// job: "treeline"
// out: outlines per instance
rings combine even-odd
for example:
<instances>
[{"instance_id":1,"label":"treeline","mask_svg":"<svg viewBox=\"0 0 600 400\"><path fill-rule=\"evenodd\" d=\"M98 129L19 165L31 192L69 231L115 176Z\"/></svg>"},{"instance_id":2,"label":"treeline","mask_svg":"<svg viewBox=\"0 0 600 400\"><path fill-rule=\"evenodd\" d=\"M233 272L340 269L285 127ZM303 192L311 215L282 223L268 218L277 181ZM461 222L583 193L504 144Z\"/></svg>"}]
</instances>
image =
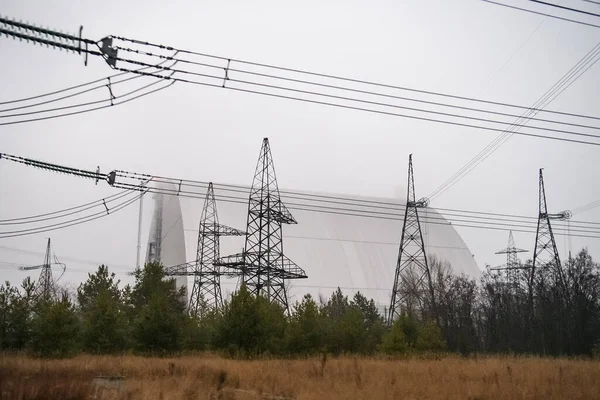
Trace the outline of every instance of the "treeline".
<instances>
[{"instance_id":1,"label":"treeline","mask_svg":"<svg viewBox=\"0 0 600 400\"><path fill-rule=\"evenodd\" d=\"M298 356L320 353L391 354L406 354L418 352L503 353L531 353L549 355L588 355L600 349L600 266L594 262L585 249L565 263L561 272L539 269L532 282L526 265L512 282L487 272L479 285L466 277L453 275L449 265L431 257L435 301L426 301L422 309L404 313L391 327L387 327L374 302L359 293L348 299L339 288L327 299L318 301L307 295L293 306L289 316L278 306L261 297L254 297L243 286L231 296L219 312L203 311L200 316L188 316L182 299L183 293L175 288L174 281L166 278L161 265L152 263L135 272L135 284L122 287L105 266L101 266L72 294L63 291L49 300L35 296L34 283L27 278L19 288L7 283L0 288L0 349L4 351L27 351L39 356L62 357L84 352L98 354L133 352L151 355L175 354L182 351L217 351L228 355L249 357L261 355Z\"/></svg>"}]
</instances>

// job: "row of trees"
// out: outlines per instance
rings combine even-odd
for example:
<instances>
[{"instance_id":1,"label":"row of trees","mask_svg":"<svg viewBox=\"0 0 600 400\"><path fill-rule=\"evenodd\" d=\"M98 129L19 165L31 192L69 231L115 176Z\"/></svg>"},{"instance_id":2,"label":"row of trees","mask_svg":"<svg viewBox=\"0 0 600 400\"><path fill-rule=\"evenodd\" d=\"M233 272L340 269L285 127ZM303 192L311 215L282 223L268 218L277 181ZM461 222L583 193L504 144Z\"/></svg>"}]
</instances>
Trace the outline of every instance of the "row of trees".
<instances>
[{"instance_id":1,"label":"row of trees","mask_svg":"<svg viewBox=\"0 0 600 400\"><path fill-rule=\"evenodd\" d=\"M176 290L173 280L166 279L161 264L151 263L135 273L135 283L121 288L114 274L110 274L107 267L101 266L80 285L74 297L63 291L57 299L45 300L34 296L34 284L27 278L19 289L7 283L0 288L0 348L5 351L30 351L39 356L61 357L75 354L80 351L96 354L108 354L132 351L144 354L170 354L186 350L202 351L207 350L220 351L231 355L252 356L263 354L288 356L313 354L319 352L372 354L378 351L395 352L406 352L412 349L437 351L445 349L440 331L409 316L404 317L392 335L386 332L383 318L378 313L374 302L357 293L350 301L338 288L326 302L317 303L309 294L294 306L290 316L286 316L283 309L261 297L254 297L244 286L230 297L220 312L205 312L202 317L189 316L182 301L183 292Z\"/></svg>"},{"instance_id":2,"label":"row of trees","mask_svg":"<svg viewBox=\"0 0 600 400\"><path fill-rule=\"evenodd\" d=\"M583 249L576 257L568 260L559 271L539 269L531 281L527 263L515 279L508 281L501 276L487 272L479 284L463 276L453 276L449 265L430 256L435 302L425 301L432 309L403 314L390 328L386 326L373 301L358 293L350 299L337 289L329 299L317 301L308 295L294 305L289 316L278 306L261 297L253 297L243 286L228 300L220 312L203 312L201 317L189 316L173 281L166 278L160 264L149 264L135 273L135 284L122 287L104 265L80 285L74 297L63 291L57 299L47 300L35 297L34 284L27 278L19 289L7 283L0 288L0 346L1 350L30 351L38 355L53 357L70 355L82 351L99 354L133 351L146 354L169 354L187 350L212 350L234 355L252 356L262 354L289 356L319 353L401 354L413 352L453 351L468 354L472 352L560 354L591 354L600 339L600 267Z\"/></svg>"},{"instance_id":3,"label":"row of trees","mask_svg":"<svg viewBox=\"0 0 600 400\"><path fill-rule=\"evenodd\" d=\"M511 272L487 270L479 285L464 277L457 277L449 273L449 266L433 258L432 266L436 307L426 311L439 317L438 322L450 350L463 353L477 352L534 354L545 355L589 355L600 352L600 265L594 262L587 249L582 249L575 258L570 258L557 268L550 266L533 270L531 259Z\"/></svg>"}]
</instances>

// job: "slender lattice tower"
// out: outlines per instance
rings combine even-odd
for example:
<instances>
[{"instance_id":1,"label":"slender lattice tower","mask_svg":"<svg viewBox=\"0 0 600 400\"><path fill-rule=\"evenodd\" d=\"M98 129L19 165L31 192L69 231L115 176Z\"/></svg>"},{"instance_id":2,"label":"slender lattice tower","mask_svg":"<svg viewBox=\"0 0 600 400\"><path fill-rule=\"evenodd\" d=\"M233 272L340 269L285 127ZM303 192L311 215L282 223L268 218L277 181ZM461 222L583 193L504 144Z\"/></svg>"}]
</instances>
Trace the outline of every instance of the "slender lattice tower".
<instances>
[{"instance_id":1,"label":"slender lattice tower","mask_svg":"<svg viewBox=\"0 0 600 400\"><path fill-rule=\"evenodd\" d=\"M223 225L219 224L215 197L212 181L208 187L200 220L197 245L196 260L190 263L165 268L165 276L193 276L194 280L188 306L188 310L191 315L202 316L203 312L211 310L219 310L222 306L222 296L220 282L221 271L218 262L220 255L220 236L244 236L245 232Z\"/></svg>"},{"instance_id":2,"label":"slender lattice tower","mask_svg":"<svg viewBox=\"0 0 600 400\"><path fill-rule=\"evenodd\" d=\"M289 313L285 281L289 279L307 278L305 271L283 254L283 247L282 224L296 224L297 222L281 200L268 138L264 138L249 197L246 235L244 252L220 259L219 265L239 271L242 276L241 282L255 295L261 295L280 305Z\"/></svg>"},{"instance_id":3,"label":"slender lattice tower","mask_svg":"<svg viewBox=\"0 0 600 400\"><path fill-rule=\"evenodd\" d=\"M201 310L203 302L211 309L219 309L222 305L222 298L220 282L221 270L216 264L220 256L220 236L244 236L245 232L226 226L219 224L219 223L212 181L208 188L200 221L197 248L197 253L194 271L195 271L189 306L190 313L194 314L198 314Z\"/></svg>"},{"instance_id":4,"label":"slender lattice tower","mask_svg":"<svg viewBox=\"0 0 600 400\"><path fill-rule=\"evenodd\" d=\"M547 205L543 177L542 168L539 171L539 209L535 248L533 258L533 262L530 274L530 287L532 287L534 282L536 269L551 269L560 285L563 284L562 268L551 225L551 220L568 220L571 216L571 212L567 210L556 214L548 214Z\"/></svg>"},{"instance_id":5,"label":"slender lattice tower","mask_svg":"<svg viewBox=\"0 0 600 400\"><path fill-rule=\"evenodd\" d=\"M37 281L34 292L36 297L40 297L46 300L50 300L56 297L56 282L62 275L55 281L53 278L52 267L54 265L61 267L64 273L66 267L64 263L60 263L57 258L52 256L51 249L51 241L49 237L48 241L43 264L32 266L20 266L18 269L22 271L27 271L41 269L40 275Z\"/></svg>"},{"instance_id":6,"label":"slender lattice tower","mask_svg":"<svg viewBox=\"0 0 600 400\"><path fill-rule=\"evenodd\" d=\"M506 248L499 251L494 254L506 254L507 260L505 267L491 268L491 270L501 271L505 271L505 283L512 286L515 286L519 284L519 272L527 268L520 264L518 257L518 253L528 252L528 250L517 248L516 249L512 230L509 234L508 244Z\"/></svg>"},{"instance_id":7,"label":"slender lattice tower","mask_svg":"<svg viewBox=\"0 0 600 400\"><path fill-rule=\"evenodd\" d=\"M388 324L392 324L393 320L404 310L414 311L428 303L435 309L434 293L432 279L427 259L419 217L418 209L427 207L429 203L428 199L424 198L417 201L415 195L412 156L410 154L408 170L408 189L402 233L393 286L390 306L388 312Z\"/></svg>"}]
</instances>

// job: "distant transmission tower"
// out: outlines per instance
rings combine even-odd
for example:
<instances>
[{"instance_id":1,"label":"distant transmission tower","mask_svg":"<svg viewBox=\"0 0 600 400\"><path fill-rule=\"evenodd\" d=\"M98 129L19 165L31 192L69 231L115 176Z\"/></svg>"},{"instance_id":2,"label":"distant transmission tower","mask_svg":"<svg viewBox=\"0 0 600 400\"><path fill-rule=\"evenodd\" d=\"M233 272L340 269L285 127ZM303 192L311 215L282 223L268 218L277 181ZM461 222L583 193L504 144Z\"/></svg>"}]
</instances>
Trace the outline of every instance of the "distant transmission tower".
<instances>
[{"instance_id":1,"label":"distant transmission tower","mask_svg":"<svg viewBox=\"0 0 600 400\"><path fill-rule=\"evenodd\" d=\"M199 225L196 260L192 263L166 268L166 276L194 276L194 281L189 302L189 314L194 315L201 315L202 311L220 309L222 305L222 296L220 282L221 271L218 262L220 255L220 248L219 237L224 236L244 236L245 232L219 224L216 203L212 181L209 184Z\"/></svg>"},{"instance_id":2,"label":"distant transmission tower","mask_svg":"<svg viewBox=\"0 0 600 400\"><path fill-rule=\"evenodd\" d=\"M52 256L51 249L51 241L49 237L47 245L45 256L43 264L34 266L20 266L18 269L22 271L27 271L41 269L40 275L36 284L34 292L36 296L48 300L55 298L56 294L56 283L62 276L66 268L65 264L59 262L56 256ZM52 271L52 266L55 265L62 267L62 273L56 281L53 280Z\"/></svg>"},{"instance_id":3,"label":"distant transmission tower","mask_svg":"<svg viewBox=\"0 0 600 400\"><path fill-rule=\"evenodd\" d=\"M388 324L392 324L393 320L400 315L402 311L407 310L413 311L418 306L422 308L428 295L433 308L435 308L433 285L426 254L418 212L418 208L426 208L429 204L429 200L424 198L417 201L415 195L412 156L410 154L408 170L408 190L400 245L390 306L388 312Z\"/></svg>"},{"instance_id":4,"label":"distant transmission tower","mask_svg":"<svg viewBox=\"0 0 600 400\"><path fill-rule=\"evenodd\" d=\"M241 273L242 277L241 281L254 295L263 295L271 301L279 304L289 313L285 280L292 279L307 278L305 271L283 254L283 247L282 224L296 224L297 222L282 202L280 196L268 138L264 138L251 189L249 200L246 234L244 252L222 258L218 264L224 267L235 269Z\"/></svg>"},{"instance_id":5,"label":"distant transmission tower","mask_svg":"<svg viewBox=\"0 0 600 400\"><path fill-rule=\"evenodd\" d=\"M508 244L506 248L495 253L496 254L506 254L507 258L506 266L497 268L491 268L491 270L501 271L505 271L506 284L513 286L518 285L519 281L519 272L526 268L521 265L518 258L517 254L519 253L528 252L528 250L517 248L515 246L512 230L509 234Z\"/></svg>"},{"instance_id":6,"label":"distant transmission tower","mask_svg":"<svg viewBox=\"0 0 600 400\"><path fill-rule=\"evenodd\" d=\"M554 273L557 280L561 285L564 284L562 274L561 264L557 248L550 221L553 220L568 220L571 216L571 212L567 210L556 214L548 214L547 205L543 177L542 168L539 171L539 206L538 221L536 237L536 243L533 258L533 262L530 275L530 284L532 287L535 277L536 269L551 269Z\"/></svg>"}]
</instances>

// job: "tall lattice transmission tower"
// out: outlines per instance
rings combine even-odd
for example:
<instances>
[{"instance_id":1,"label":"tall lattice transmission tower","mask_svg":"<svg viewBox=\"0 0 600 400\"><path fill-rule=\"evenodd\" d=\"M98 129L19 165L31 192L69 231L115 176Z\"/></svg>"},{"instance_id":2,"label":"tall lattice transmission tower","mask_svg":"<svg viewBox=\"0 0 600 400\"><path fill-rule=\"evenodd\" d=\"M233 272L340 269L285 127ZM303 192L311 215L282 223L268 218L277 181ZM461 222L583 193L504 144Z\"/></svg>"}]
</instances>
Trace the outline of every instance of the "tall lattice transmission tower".
<instances>
[{"instance_id":1,"label":"tall lattice transmission tower","mask_svg":"<svg viewBox=\"0 0 600 400\"><path fill-rule=\"evenodd\" d=\"M555 279L562 285L564 284L560 259L551 225L551 220L568 220L571 216L571 212L566 210L556 214L552 214L548 213L542 169L539 169L539 209L535 248L533 256L533 262L530 274L530 287L533 285L536 269L551 269L555 276Z\"/></svg>"},{"instance_id":2,"label":"tall lattice transmission tower","mask_svg":"<svg viewBox=\"0 0 600 400\"><path fill-rule=\"evenodd\" d=\"M425 198L417 200L415 194L412 155L410 155L408 169L408 190L400 245L390 305L388 313L388 324L392 324L393 320L400 315L402 311L415 311L420 308L423 312L425 306L429 305L434 311L435 305L433 283L427 259L419 217L418 209L428 207L430 201Z\"/></svg>"},{"instance_id":3,"label":"tall lattice transmission tower","mask_svg":"<svg viewBox=\"0 0 600 400\"><path fill-rule=\"evenodd\" d=\"M218 262L220 255L220 236L243 236L246 232L219 224L216 202L212 182L210 182L207 191L199 225L196 258L194 262L166 268L164 273L168 276L193 276L194 280L188 306L189 313L193 315L201 315L204 311L221 309L222 305L222 297L220 281L221 272Z\"/></svg>"},{"instance_id":4,"label":"tall lattice transmission tower","mask_svg":"<svg viewBox=\"0 0 600 400\"><path fill-rule=\"evenodd\" d=\"M282 224L296 224L297 222L281 200L268 138L264 138L254 176L249 198L247 222L244 251L221 259L218 265L239 271L242 277L241 282L255 295L265 296L270 301L280 304L285 310L289 312L285 281L291 279L307 278L305 271L283 254L283 245Z\"/></svg>"},{"instance_id":5,"label":"tall lattice transmission tower","mask_svg":"<svg viewBox=\"0 0 600 400\"><path fill-rule=\"evenodd\" d=\"M22 271L27 271L41 269L40 275L36 283L34 292L36 297L40 297L46 300L50 300L56 297L56 283L63 275L66 269L66 265L58 260L56 256L51 253L51 242L50 238L48 240L43 264L32 266L21 266L17 268ZM52 268L54 266L59 266L62 270L61 275L55 280L53 279Z\"/></svg>"},{"instance_id":6,"label":"tall lattice transmission tower","mask_svg":"<svg viewBox=\"0 0 600 400\"><path fill-rule=\"evenodd\" d=\"M494 254L506 254L507 260L505 267L491 268L491 270L501 271L505 271L505 283L515 288L520 282L519 276L521 272L527 268L527 267L522 266L518 258L518 254L521 253L528 252L528 250L516 248L512 230L509 233L508 246Z\"/></svg>"}]
</instances>

